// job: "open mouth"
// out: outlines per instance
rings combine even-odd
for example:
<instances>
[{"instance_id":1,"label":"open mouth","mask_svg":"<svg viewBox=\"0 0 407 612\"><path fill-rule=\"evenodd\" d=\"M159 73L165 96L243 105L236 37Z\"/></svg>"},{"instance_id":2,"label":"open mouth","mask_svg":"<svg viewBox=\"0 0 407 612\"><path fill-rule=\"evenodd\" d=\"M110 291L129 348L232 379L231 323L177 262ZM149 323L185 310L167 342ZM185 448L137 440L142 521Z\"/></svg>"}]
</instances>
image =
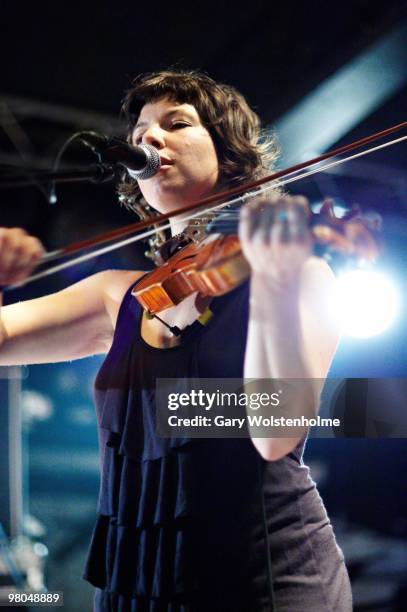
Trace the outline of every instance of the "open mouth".
<instances>
[{"instance_id":1,"label":"open mouth","mask_svg":"<svg viewBox=\"0 0 407 612\"><path fill-rule=\"evenodd\" d=\"M161 167L167 167L173 164L173 161L165 157L160 157Z\"/></svg>"}]
</instances>

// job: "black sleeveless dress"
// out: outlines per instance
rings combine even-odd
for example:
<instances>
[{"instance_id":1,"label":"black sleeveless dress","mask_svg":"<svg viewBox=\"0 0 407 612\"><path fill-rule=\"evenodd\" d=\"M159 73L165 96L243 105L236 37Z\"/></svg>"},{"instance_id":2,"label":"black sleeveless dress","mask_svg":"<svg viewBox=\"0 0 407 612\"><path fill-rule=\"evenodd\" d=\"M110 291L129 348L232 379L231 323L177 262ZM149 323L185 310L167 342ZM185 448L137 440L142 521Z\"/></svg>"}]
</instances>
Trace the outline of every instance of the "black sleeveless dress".
<instances>
[{"instance_id":1,"label":"black sleeveless dress","mask_svg":"<svg viewBox=\"0 0 407 612\"><path fill-rule=\"evenodd\" d=\"M102 472L97 520L83 577L96 587L95 608L96 612L271 612L350 612L352 608L349 581L341 550L337 546L326 511L302 458L304 440L289 455L276 462L265 462L248 439L166 439L157 437L155 431L155 383L157 378L242 378L247 329L249 283L211 302L213 317L206 327L195 322L183 336L181 345L159 350L145 343L140 334L142 309L128 290L121 306L113 344L97 376L95 390Z\"/></svg>"}]
</instances>

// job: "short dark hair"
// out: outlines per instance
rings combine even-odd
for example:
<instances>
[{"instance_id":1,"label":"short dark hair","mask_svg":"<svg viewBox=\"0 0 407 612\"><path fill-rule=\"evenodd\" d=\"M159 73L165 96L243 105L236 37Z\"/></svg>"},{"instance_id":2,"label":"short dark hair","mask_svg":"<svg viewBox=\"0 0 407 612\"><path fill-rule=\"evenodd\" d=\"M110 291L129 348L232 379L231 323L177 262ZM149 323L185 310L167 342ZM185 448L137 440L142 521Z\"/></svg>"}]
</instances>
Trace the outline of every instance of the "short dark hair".
<instances>
[{"instance_id":1,"label":"short dark hair","mask_svg":"<svg viewBox=\"0 0 407 612\"><path fill-rule=\"evenodd\" d=\"M222 83L218 83L204 73L188 70L165 70L140 75L134 80L124 99L122 110L127 120L127 137L130 142L132 134L142 108L145 104L167 98L175 102L192 104L196 109L201 121L212 137L220 165L220 177L223 184L231 187L260 178L270 170L278 152L274 138L261 130L259 117L249 106L245 98L233 87ZM136 202L142 198L136 181L125 174L118 188L122 201L131 208L131 201Z\"/></svg>"}]
</instances>

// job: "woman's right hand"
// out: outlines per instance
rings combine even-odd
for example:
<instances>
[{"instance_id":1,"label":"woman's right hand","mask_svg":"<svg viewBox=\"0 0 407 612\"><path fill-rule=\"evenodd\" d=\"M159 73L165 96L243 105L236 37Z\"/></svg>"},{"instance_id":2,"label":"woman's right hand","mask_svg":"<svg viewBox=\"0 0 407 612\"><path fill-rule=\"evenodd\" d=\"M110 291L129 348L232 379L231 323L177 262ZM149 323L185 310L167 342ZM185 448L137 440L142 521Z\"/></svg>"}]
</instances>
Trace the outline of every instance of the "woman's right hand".
<instances>
[{"instance_id":1,"label":"woman's right hand","mask_svg":"<svg viewBox=\"0 0 407 612\"><path fill-rule=\"evenodd\" d=\"M44 247L38 239L30 235L24 230L20 228L3 228L0 228L0 286L6 286L24 281L31 273L33 269L37 266L45 252Z\"/></svg>"}]
</instances>

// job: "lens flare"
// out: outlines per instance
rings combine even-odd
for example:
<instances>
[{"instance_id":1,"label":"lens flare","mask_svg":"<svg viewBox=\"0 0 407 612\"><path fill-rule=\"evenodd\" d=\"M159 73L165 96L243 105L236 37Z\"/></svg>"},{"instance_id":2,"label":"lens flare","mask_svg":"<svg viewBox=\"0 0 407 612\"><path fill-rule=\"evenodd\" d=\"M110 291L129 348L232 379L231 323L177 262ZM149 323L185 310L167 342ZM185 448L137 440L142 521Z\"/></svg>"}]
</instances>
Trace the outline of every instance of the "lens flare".
<instances>
[{"instance_id":1,"label":"lens flare","mask_svg":"<svg viewBox=\"0 0 407 612\"><path fill-rule=\"evenodd\" d=\"M358 338L366 338L380 334L392 324L399 310L399 296L395 286L392 281L381 273L362 270L353 270L338 277L332 299L332 309L336 321L339 325L343 334Z\"/></svg>"}]
</instances>

